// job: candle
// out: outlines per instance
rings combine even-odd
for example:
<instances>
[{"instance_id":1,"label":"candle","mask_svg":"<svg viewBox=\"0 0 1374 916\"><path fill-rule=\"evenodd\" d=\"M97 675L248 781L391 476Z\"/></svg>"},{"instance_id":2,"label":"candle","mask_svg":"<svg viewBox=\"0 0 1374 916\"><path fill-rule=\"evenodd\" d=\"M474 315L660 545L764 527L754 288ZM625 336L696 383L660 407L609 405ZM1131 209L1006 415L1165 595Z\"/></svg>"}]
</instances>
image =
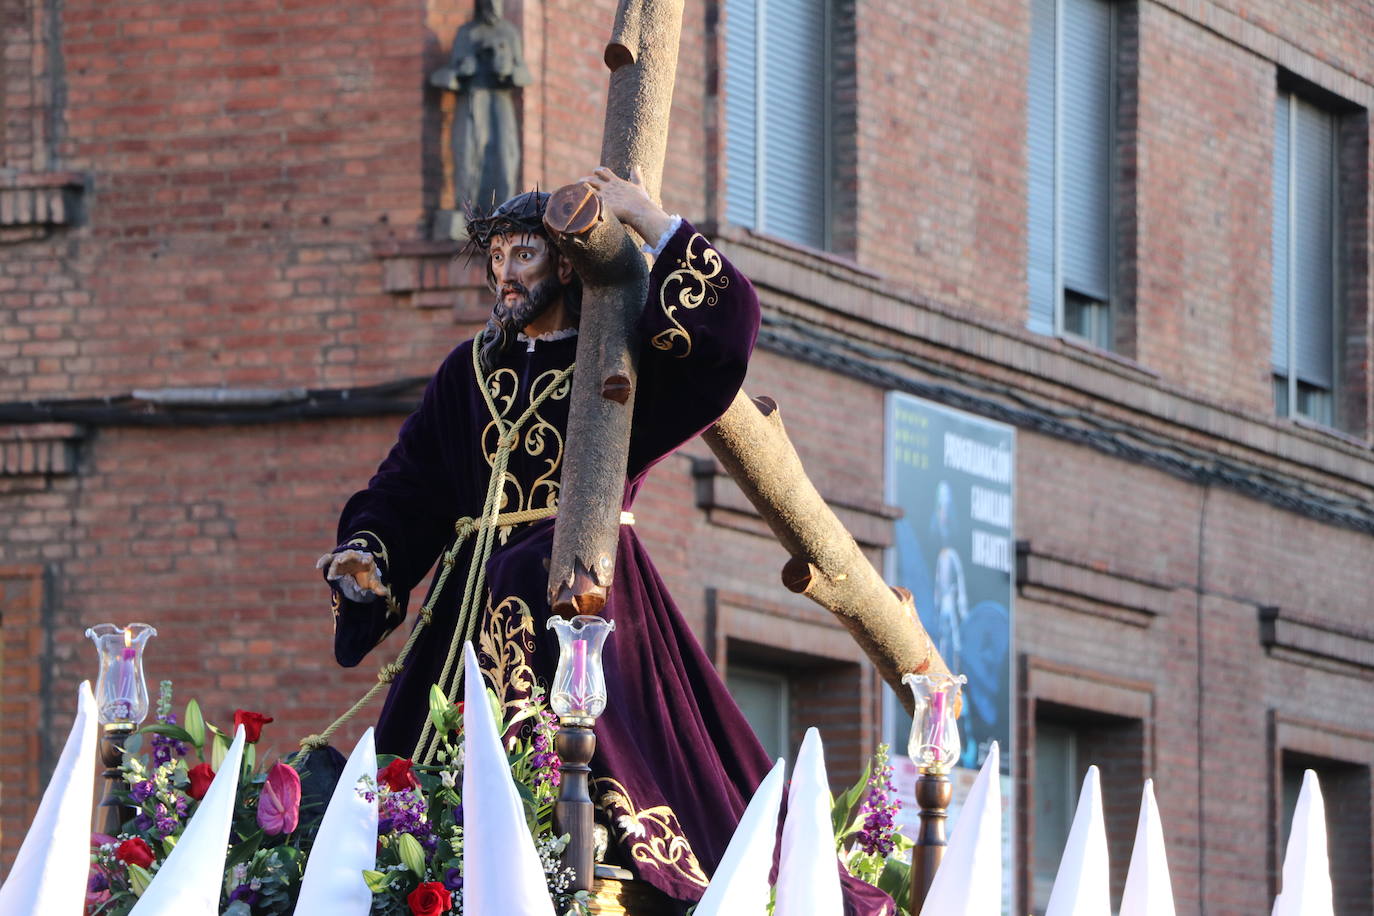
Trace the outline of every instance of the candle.
<instances>
[{"instance_id":1,"label":"candle","mask_svg":"<svg viewBox=\"0 0 1374 916\"><path fill-rule=\"evenodd\" d=\"M584 640L578 639L573 642L573 660L571 684L571 692L574 704L580 711L586 711L588 688L586 667L587 663L586 651L588 646Z\"/></svg>"},{"instance_id":2,"label":"candle","mask_svg":"<svg viewBox=\"0 0 1374 916\"><path fill-rule=\"evenodd\" d=\"M135 665L136 651L132 646L131 633L126 627L123 632L125 646L113 660L115 683L116 687L114 699L120 711L121 718L131 717L134 697Z\"/></svg>"},{"instance_id":3,"label":"candle","mask_svg":"<svg viewBox=\"0 0 1374 916\"><path fill-rule=\"evenodd\" d=\"M933 751L933 762L938 764L946 762L944 758L943 740L944 720L944 703L946 698L944 692L938 691L931 696L931 714L933 721L930 743Z\"/></svg>"}]
</instances>

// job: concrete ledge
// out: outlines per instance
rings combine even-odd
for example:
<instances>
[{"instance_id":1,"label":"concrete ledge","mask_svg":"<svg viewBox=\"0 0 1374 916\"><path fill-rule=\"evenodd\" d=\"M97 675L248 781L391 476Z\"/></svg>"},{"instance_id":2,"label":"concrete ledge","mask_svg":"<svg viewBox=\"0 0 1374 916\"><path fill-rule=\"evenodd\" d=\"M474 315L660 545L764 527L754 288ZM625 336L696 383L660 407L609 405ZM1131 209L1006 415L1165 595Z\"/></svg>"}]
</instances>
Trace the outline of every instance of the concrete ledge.
<instances>
[{"instance_id":1,"label":"concrete ledge","mask_svg":"<svg viewBox=\"0 0 1374 916\"><path fill-rule=\"evenodd\" d=\"M1142 627L1149 626L1157 616L1166 613L1173 599L1174 588L1107 566L1090 565L1084 561L1035 551L1030 541L1022 540L1016 544L1016 583L1019 594L1028 598Z\"/></svg>"},{"instance_id":2,"label":"concrete ledge","mask_svg":"<svg viewBox=\"0 0 1374 916\"><path fill-rule=\"evenodd\" d=\"M1374 679L1374 632L1340 626L1314 620L1276 606L1265 606L1258 609L1259 641L1271 655L1318 667L1338 666L1341 672Z\"/></svg>"}]
</instances>

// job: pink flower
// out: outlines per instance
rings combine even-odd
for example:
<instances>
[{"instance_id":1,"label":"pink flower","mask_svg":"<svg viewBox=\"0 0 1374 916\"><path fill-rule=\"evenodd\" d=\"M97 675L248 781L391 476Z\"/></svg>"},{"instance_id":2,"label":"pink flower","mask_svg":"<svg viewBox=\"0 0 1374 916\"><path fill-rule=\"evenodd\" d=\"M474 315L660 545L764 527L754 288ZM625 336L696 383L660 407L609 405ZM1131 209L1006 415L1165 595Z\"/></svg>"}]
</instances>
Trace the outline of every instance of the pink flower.
<instances>
[{"instance_id":1,"label":"pink flower","mask_svg":"<svg viewBox=\"0 0 1374 916\"><path fill-rule=\"evenodd\" d=\"M299 774L291 767L279 761L269 771L259 797L257 821L267 835L289 834L296 829L299 819L299 809L302 791Z\"/></svg>"}]
</instances>

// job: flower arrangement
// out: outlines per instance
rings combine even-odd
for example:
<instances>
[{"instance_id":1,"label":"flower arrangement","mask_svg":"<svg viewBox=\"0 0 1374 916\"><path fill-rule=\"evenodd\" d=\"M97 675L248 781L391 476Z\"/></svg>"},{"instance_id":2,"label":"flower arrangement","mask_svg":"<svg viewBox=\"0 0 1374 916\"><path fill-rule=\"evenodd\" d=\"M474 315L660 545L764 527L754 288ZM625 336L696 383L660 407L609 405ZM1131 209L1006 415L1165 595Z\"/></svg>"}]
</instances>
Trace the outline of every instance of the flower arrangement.
<instances>
[{"instance_id":1,"label":"flower arrangement","mask_svg":"<svg viewBox=\"0 0 1374 916\"><path fill-rule=\"evenodd\" d=\"M155 721L137 732L126 745L115 800L135 811L117 836L94 835L86 916L125 916L145 891L219 773L229 746L229 736L205 720L197 702L191 699L180 722L172 711L171 682L163 681ZM372 913L378 916L445 916L462 913L462 704L450 704L437 686L430 694L430 716L442 738L435 766L419 766L408 760L382 756L376 778L361 781L356 791L378 802L378 867L363 874L374 895ZM268 766L258 766L256 747L272 717L239 709L233 719L245 727L245 745L221 895L222 916L285 916L293 912L307 858L343 761L333 749L287 755ZM560 867L559 856L568 840L553 836L552 813L558 782L558 759L551 747L557 721L538 695L504 721L494 695L488 693L501 733L506 735L509 761L558 914L587 914L588 895L568 893L569 871Z\"/></svg>"},{"instance_id":2,"label":"flower arrangement","mask_svg":"<svg viewBox=\"0 0 1374 916\"><path fill-rule=\"evenodd\" d=\"M887 892L897 904L900 916L909 916L905 904L909 900L911 840L895 830L895 817L901 807L892 783L893 768L889 764L889 745L880 744L861 777L851 788L837 797L832 808L832 826L835 832L837 852L851 874Z\"/></svg>"}]
</instances>

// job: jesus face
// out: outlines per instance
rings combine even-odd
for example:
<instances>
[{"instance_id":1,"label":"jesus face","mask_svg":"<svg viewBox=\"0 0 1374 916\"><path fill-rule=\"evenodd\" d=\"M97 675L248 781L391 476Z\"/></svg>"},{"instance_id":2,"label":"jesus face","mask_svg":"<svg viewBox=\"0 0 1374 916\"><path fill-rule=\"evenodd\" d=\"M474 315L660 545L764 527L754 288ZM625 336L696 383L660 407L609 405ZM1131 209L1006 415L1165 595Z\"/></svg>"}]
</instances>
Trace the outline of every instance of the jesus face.
<instances>
[{"instance_id":1,"label":"jesus face","mask_svg":"<svg viewBox=\"0 0 1374 916\"><path fill-rule=\"evenodd\" d=\"M562 288L572 277L572 267L545 238L534 234L495 235L490 241L489 263L497 294L497 301L494 312L499 321L524 330L531 335L557 330L571 325L563 305Z\"/></svg>"}]
</instances>

